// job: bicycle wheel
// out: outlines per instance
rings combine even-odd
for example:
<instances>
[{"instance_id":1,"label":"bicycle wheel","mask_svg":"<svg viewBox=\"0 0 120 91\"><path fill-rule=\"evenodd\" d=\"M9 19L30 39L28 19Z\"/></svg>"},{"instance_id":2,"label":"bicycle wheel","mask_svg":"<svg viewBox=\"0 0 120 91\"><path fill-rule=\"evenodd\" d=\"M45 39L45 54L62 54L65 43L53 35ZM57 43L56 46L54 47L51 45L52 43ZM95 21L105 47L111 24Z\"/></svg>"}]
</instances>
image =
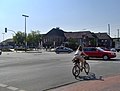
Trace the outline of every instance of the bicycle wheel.
<instances>
[{"instance_id":1,"label":"bicycle wheel","mask_svg":"<svg viewBox=\"0 0 120 91\"><path fill-rule=\"evenodd\" d=\"M87 75L88 75L89 71L90 71L90 67L88 63L86 61L84 64L84 70Z\"/></svg>"},{"instance_id":2,"label":"bicycle wheel","mask_svg":"<svg viewBox=\"0 0 120 91\"><path fill-rule=\"evenodd\" d=\"M75 65L72 69L72 74L76 77L78 77L80 73L80 67L77 65Z\"/></svg>"}]
</instances>

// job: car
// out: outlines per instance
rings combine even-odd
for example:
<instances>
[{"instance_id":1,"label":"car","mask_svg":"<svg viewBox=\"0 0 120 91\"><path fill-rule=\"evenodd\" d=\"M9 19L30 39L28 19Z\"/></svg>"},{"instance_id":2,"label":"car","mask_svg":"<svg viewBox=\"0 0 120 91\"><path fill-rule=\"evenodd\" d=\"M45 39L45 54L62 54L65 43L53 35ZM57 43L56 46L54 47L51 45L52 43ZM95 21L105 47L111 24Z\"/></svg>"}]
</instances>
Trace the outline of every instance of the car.
<instances>
[{"instance_id":1,"label":"car","mask_svg":"<svg viewBox=\"0 0 120 91\"><path fill-rule=\"evenodd\" d=\"M57 54L62 53L69 53L73 52L73 49L67 47L61 46L60 46L56 48L55 51Z\"/></svg>"},{"instance_id":2,"label":"car","mask_svg":"<svg viewBox=\"0 0 120 91\"><path fill-rule=\"evenodd\" d=\"M2 54L2 50L0 50L0 56Z\"/></svg>"},{"instance_id":3,"label":"car","mask_svg":"<svg viewBox=\"0 0 120 91\"><path fill-rule=\"evenodd\" d=\"M111 50L105 47L99 47L106 51L110 51Z\"/></svg>"},{"instance_id":4,"label":"car","mask_svg":"<svg viewBox=\"0 0 120 91\"><path fill-rule=\"evenodd\" d=\"M87 54L88 55L87 59L91 58L89 57L94 58L94 57L97 58L104 58L102 59L107 60L111 58L115 58L116 57L116 53L111 51L106 51L99 47L84 47L83 50L83 52Z\"/></svg>"},{"instance_id":5,"label":"car","mask_svg":"<svg viewBox=\"0 0 120 91\"><path fill-rule=\"evenodd\" d=\"M50 51L53 52L55 51L55 48L51 48Z\"/></svg>"},{"instance_id":6,"label":"car","mask_svg":"<svg viewBox=\"0 0 120 91\"><path fill-rule=\"evenodd\" d=\"M118 53L120 50L120 46L118 46L115 48Z\"/></svg>"},{"instance_id":7,"label":"car","mask_svg":"<svg viewBox=\"0 0 120 91\"><path fill-rule=\"evenodd\" d=\"M114 52L116 52L116 49L114 48L109 49Z\"/></svg>"}]
</instances>

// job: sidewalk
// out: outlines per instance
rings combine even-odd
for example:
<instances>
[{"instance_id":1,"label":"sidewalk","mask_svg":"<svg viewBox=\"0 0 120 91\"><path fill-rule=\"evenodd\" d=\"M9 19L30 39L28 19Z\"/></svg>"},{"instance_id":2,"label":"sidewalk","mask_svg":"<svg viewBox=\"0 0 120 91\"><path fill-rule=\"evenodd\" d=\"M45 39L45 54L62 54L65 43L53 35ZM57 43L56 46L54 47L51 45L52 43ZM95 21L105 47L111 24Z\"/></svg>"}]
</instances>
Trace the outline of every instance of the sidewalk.
<instances>
[{"instance_id":1,"label":"sidewalk","mask_svg":"<svg viewBox=\"0 0 120 91\"><path fill-rule=\"evenodd\" d=\"M80 82L75 83L67 86L65 86L58 88L50 90L51 91L120 91L120 75L116 76L115 76L104 78L102 79L104 80L93 80L83 81L82 83Z\"/></svg>"}]
</instances>

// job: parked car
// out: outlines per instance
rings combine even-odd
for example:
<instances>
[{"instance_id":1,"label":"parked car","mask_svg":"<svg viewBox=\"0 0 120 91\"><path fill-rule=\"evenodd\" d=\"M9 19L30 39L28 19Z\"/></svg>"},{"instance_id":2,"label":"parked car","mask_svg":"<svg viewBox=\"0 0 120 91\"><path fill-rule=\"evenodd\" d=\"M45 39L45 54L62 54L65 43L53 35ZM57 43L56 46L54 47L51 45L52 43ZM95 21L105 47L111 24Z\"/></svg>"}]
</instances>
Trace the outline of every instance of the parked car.
<instances>
[{"instance_id":1,"label":"parked car","mask_svg":"<svg viewBox=\"0 0 120 91\"><path fill-rule=\"evenodd\" d=\"M88 55L88 58L93 57L99 58L103 58L104 60L108 60L108 59L116 57L116 53L111 51L106 51L99 47L86 47L82 49L84 50L83 51Z\"/></svg>"},{"instance_id":2,"label":"parked car","mask_svg":"<svg viewBox=\"0 0 120 91\"><path fill-rule=\"evenodd\" d=\"M114 52L116 52L116 49L114 48L109 49Z\"/></svg>"},{"instance_id":3,"label":"parked car","mask_svg":"<svg viewBox=\"0 0 120 91\"><path fill-rule=\"evenodd\" d=\"M120 50L120 46L118 46L115 48L118 53Z\"/></svg>"},{"instance_id":4,"label":"parked car","mask_svg":"<svg viewBox=\"0 0 120 91\"><path fill-rule=\"evenodd\" d=\"M2 50L0 50L0 56L2 54Z\"/></svg>"},{"instance_id":5,"label":"parked car","mask_svg":"<svg viewBox=\"0 0 120 91\"><path fill-rule=\"evenodd\" d=\"M74 51L70 48L62 46L60 46L56 48L55 51L57 54L62 53L70 53Z\"/></svg>"},{"instance_id":6,"label":"parked car","mask_svg":"<svg viewBox=\"0 0 120 91\"><path fill-rule=\"evenodd\" d=\"M56 49L55 48L51 48L50 51L51 52L55 52Z\"/></svg>"}]
</instances>

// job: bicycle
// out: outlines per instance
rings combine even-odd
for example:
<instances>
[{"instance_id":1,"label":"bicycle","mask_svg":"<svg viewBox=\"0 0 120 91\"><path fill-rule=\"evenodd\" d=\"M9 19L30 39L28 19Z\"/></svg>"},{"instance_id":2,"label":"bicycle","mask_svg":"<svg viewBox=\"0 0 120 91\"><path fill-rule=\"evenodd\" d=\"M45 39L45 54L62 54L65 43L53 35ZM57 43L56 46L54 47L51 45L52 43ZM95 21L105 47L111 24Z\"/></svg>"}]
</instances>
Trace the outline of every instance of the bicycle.
<instances>
[{"instance_id":1,"label":"bicycle","mask_svg":"<svg viewBox=\"0 0 120 91\"><path fill-rule=\"evenodd\" d=\"M86 60L84 64L82 68L80 61L78 60L80 59L76 59L73 61L74 65L72 69L72 73L75 77L75 78L79 76L80 72L84 71L83 70L83 68L87 76L90 70L90 67L88 63L87 64Z\"/></svg>"}]
</instances>

